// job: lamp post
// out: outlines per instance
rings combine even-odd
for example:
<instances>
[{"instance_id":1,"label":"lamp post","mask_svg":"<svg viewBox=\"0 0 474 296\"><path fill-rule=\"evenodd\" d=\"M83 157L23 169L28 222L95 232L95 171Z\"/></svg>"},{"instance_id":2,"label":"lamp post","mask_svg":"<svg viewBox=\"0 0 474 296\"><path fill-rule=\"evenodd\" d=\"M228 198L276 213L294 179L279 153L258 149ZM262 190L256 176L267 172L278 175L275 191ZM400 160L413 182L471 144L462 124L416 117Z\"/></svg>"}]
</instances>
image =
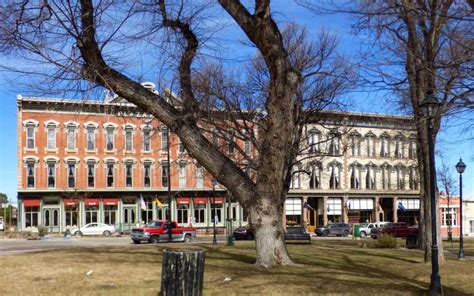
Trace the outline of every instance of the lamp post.
<instances>
[{"instance_id":1,"label":"lamp post","mask_svg":"<svg viewBox=\"0 0 474 296\"><path fill-rule=\"evenodd\" d=\"M430 295L437 295L442 293L441 279L439 273L438 251L437 234L436 211L436 201L435 186L436 182L435 169L434 144L433 139L433 117L438 113L439 103L432 92L428 92L424 100L420 104L421 109L427 125L428 146L429 152L429 170L430 182L429 182L431 206L431 232L432 230L431 256L432 270L430 288Z\"/></svg>"},{"instance_id":2,"label":"lamp post","mask_svg":"<svg viewBox=\"0 0 474 296\"><path fill-rule=\"evenodd\" d=\"M212 201L212 205L211 216L212 214L214 215L213 219L213 242L211 242L215 245L217 244L216 231L216 218L215 199L215 187L217 183L217 182L213 177L212 182L212 193L213 197Z\"/></svg>"},{"instance_id":3,"label":"lamp post","mask_svg":"<svg viewBox=\"0 0 474 296\"><path fill-rule=\"evenodd\" d=\"M459 174L459 178L460 186L459 188L460 192L460 237L459 250L458 259L462 260L465 256L464 257L463 238L463 211L462 190L462 174L464 173L466 166L466 164L460 158L460 161L455 165L456 169Z\"/></svg>"}]
</instances>

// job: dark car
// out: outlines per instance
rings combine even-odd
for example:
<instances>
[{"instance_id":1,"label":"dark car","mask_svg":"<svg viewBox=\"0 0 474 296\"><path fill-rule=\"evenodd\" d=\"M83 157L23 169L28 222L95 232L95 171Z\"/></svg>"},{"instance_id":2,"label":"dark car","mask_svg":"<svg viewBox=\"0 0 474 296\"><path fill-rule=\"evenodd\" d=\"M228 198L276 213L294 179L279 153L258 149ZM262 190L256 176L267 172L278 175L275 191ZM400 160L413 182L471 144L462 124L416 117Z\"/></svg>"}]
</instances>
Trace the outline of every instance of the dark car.
<instances>
[{"instance_id":1,"label":"dark car","mask_svg":"<svg viewBox=\"0 0 474 296\"><path fill-rule=\"evenodd\" d=\"M233 235L234 239L237 240L253 240L254 238L254 234L251 228L247 226L245 227L240 227L234 230Z\"/></svg>"},{"instance_id":2,"label":"dark car","mask_svg":"<svg viewBox=\"0 0 474 296\"><path fill-rule=\"evenodd\" d=\"M329 224L322 227L318 227L315 231L316 235L321 236L328 236L332 235L337 236L347 236L352 233L352 229L351 225L343 223L335 223L333 224Z\"/></svg>"}]
</instances>

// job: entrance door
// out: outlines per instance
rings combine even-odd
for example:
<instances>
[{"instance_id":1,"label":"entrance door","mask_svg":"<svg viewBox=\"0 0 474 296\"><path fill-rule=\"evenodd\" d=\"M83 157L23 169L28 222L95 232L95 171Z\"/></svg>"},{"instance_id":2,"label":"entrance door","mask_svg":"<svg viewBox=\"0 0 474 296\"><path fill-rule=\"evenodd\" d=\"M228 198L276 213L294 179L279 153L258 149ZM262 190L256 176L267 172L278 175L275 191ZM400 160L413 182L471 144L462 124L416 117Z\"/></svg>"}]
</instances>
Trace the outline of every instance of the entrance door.
<instances>
[{"instance_id":1,"label":"entrance door","mask_svg":"<svg viewBox=\"0 0 474 296\"><path fill-rule=\"evenodd\" d=\"M60 218L60 208L44 208L43 211L43 222L44 226L48 228L49 232L53 233L54 232L60 232L60 222L59 224Z\"/></svg>"},{"instance_id":2,"label":"entrance door","mask_svg":"<svg viewBox=\"0 0 474 296\"><path fill-rule=\"evenodd\" d=\"M307 230L309 233L313 233L315 231L317 224L317 213L316 209L310 210L311 209L307 209L307 215L306 220L308 224L307 226Z\"/></svg>"},{"instance_id":3,"label":"entrance door","mask_svg":"<svg viewBox=\"0 0 474 296\"><path fill-rule=\"evenodd\" d=\"M123 215L122 219L123 231L130 231L133 227L137 226L135 225L136 217L136 207L134 206L124 206L123 209Z\"/></svg>"}]
</instances>

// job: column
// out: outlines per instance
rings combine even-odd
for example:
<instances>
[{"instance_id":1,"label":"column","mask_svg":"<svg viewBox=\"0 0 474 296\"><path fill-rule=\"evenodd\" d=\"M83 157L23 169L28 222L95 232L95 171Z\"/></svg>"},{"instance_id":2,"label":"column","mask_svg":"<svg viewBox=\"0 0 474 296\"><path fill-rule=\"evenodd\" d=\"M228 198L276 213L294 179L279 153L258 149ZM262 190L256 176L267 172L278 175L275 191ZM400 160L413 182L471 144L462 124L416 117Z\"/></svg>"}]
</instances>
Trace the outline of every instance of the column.
<instances>
[{"instance_id":1,"label":"column","mask_svg":"<svg viewBox=\"0 0 474 296\"><path fill-rule=\"evenodd\" d=\"M306 207L304 207L304 204L308 202L307 201L308 197L307 196L303 196L302 199L302 215L303 213L302 222L302 226L305 227L306 230L307 226L308 224L309 226L309 222L307 218L308 216L308 211Z\"/></svg>"},{"instance_id":2,"label":"column","mask_svg":"<svg viewBox=\"0 0 474 296\"><path fill-rule=\"evenodd\" d=\"M329 197L325 196L323 198L323 224L326 225L328 224L327 207L328 205L328 198Z\"/></svg>"},{"instance_id":3,"label":"column","mask_svg":"<svg viewBox=\"0 0 474 296\"><path fill-rule=\"evenodd\" d=\"M375 197L374 200L374 212L375 216L373 220L373 221L378 222L380 222L380 197Z\"/></svg>"},{"instance_id":4,"label":"column","mask_svg":"<svg viewBox=\"0 0 474 296\"><path fill-rule=\"evenodd\" d=\"M348 208L345 206L347 206L348 198L349 197L345 196L342 199L342 209L343 223L347 223L349 222L348 215Z\"/></svg>"},{"instance_id":5,"label":"column","mask_svg":"<svg viewBox=\"0 0 474 296\"><path fill-rule=\"evenodd\" d=\"M396 223L398 222L398 217L397 213L398 207L398 199L397 197L393 197L393 222Z\"/></svg>"}]
</instances>

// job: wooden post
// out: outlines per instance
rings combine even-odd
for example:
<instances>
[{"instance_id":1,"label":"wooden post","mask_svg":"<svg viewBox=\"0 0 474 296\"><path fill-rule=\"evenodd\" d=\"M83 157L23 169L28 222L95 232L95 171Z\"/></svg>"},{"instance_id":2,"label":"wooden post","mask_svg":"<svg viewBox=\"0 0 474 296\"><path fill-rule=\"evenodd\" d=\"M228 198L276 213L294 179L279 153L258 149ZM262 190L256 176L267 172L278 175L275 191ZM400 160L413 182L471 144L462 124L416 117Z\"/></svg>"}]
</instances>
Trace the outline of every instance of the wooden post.
<instances>
[{"instance_id":1,"label":"wooden post","mask_svg":"<svg viewBox=\"0 0 474 296\"><path fill-rule=\"evenodd\" d=\"M205 254L205 250L165 249L163 255L162 271L161 280L161 288L160 295L166 296L197 295L197 296L202 295L203 280L204 272Z\"/></svg>"}]
</instances>

